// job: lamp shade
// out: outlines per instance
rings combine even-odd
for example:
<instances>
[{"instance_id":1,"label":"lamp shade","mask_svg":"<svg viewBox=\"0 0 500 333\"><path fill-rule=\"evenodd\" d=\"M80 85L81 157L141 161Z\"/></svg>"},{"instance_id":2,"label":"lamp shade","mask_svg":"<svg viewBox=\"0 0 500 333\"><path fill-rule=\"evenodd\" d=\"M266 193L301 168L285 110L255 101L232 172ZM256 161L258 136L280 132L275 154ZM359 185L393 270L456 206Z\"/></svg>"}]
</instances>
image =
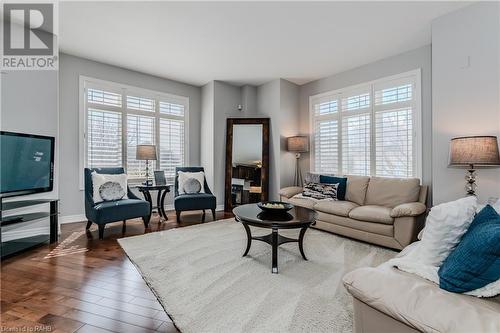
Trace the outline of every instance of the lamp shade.
<instances>
[{"instance_id":1,"label":"lamp shade","mask_svg":"<svg viewBox=\"0 0 500 333\"><path fill-rule=\"evenodd\" d=\"M477 166L496 166L500 165L500 158L498 144L496 136L471 136L467 137L459 137L451 139L450 150L450 159L449 166L466 166L470 165Z\"/></svg>"},{"instance_id":2,"label":"lamp shade","mask_svg":"<svg viewBox=\"0 0 500 333\"><path fill-rule=\"evenodd\" d=\"M136 159L139 160L157 160L156 150L156 146L154 145L137 145L136 154Z\"/></svg>"},{"instance_id":3,"label":"lamp shade","mask_svg":"<svg viewBox=\"0 0 500 333\"><path fill-rule=\"evenodd\" d=\"M287 138L287 150L291 152L298 152L296 153L304 152L308 152L309 150L309 140L308 136L293 136Z\"/></svg>"}]
</instances>

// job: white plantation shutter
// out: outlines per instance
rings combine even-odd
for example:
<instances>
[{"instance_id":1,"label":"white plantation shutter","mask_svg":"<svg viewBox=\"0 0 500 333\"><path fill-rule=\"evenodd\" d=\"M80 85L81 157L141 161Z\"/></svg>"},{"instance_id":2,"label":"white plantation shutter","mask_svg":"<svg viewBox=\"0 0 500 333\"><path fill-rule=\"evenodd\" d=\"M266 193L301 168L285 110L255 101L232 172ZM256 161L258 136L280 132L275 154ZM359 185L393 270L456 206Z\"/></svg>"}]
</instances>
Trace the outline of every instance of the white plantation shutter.
<instances>
[{"instance_id":1,"label":"white plantation shutter","mask_svg":"<svg viewBox=\"0 0 500 333\"><path fill-rule=\"evenodd\" d=\"M421 138L415 129L420 125L420 109L418 85L419 75L416 71L411 74L406 73L399 76L380 80L348 90L341 90L311 98L312 136L312 163L316 172L329 172L343 174L409 178L419 176L420 152L417 148Z\"/></svg>"},{"instance_id":2,"label":"white plantation shutter","mask_svg":"<svg viewBox=\"0 0 500 333\"><path fill-rule=\"evenodd\" d=\"M122 124L121 113L117 112L107 111L95 109L88 109L87 128L86 134L88 143L87 156L87 164L89 168L102 167L122 167Z\"/></svg>"},{"instance_id":3,"label":"white plantation shutter","mask_svg":"<svg viewBox=\"0 0 500 333\"><path fill-rule=\"evenodd\" d=\"M160 113L165 114L176 116L184 116L184 105L175 103L171 103L162 101L160 101L159 108Z\"/></svg>"},{"instance_id":4,"label":"white plantation shutter","mask_svg":"<svg viewBox=\"0 0 500 333\"><path fill-rule=\"evenodd\" d=\"M342 118L342 169L343 173L353 175L370 175L370 114L361 114L354 116L347 116Z\"/></svg>"},{"instance_id":5,"label":"white plantation shutter","mask_svg":"<svg viewBox=\"0 0 500 333\"><path fill-rule=\"evenodd\" d=\"M375 104L374 108L375 116L375 148L376 152L375 165L375 174L378 176L393 177L414 177L414 154L413 125L415 105L414 92L413 90L414 82L413 78L403 78L396 80L388 81L375 84Z\"/></svg>"},{"instance_id":6,"label":"white plantation shutter","mask_svg":"<svg viewBox=\"0 0 500 333\"><path fill-rule=\"evenodd\" d=\"M135 96L127 96L127 108L130 109L144 111L154 112L155 106L155 101L151 99L147 98L143 98Z\"/></svg>"},{"instance_id":7,"label":"white plantation shutter","mask_svg":"<svg viewBox=\"0 0 500 333\"><path fill-rule=\"evenodd\" d=\"M338 120L318 120L315 125L314 147L315 153L315 164L317 172L332 173L338 172Z\"/></svg>"},{"instance_id":8,"label":"white plantation shutter","mask_svg":"<svg viewBox=\"0 0 500 333\"><path fill-rule=\"evenodd\" d=\"M140 144L155 144L155 118L153 117L142 116L129 114L127 118L127 173L130 178L142 178L146 176L145 171L146 161L136 159L136 147ZM149 166L154 168L154 163Z\"/></svg>"},{"instance_id":9,"label":"white plantation shutter","mask_svg":"<svg viewBox=\"0 0 500 333\"><path fill-rule=\"evenodd\" d=\"M165 172L165 176L168 182L173 182L175 177L175 167L179 167L184 165L184 120L162 119L160 121L160 144L159 159L160 169Z\"/></svg>"},{"instance_id":10,"label":"white plantation shutter","mask_svg":"<svg viewBox=\"0 0 500 333\"><path fill-rule=\"evenodd\" d=\"M89 103L105 105L118 107L122 107L122 98L121 94L103 90L89 88L87 91L87 102Z\"/></svg>"}]
</instances>

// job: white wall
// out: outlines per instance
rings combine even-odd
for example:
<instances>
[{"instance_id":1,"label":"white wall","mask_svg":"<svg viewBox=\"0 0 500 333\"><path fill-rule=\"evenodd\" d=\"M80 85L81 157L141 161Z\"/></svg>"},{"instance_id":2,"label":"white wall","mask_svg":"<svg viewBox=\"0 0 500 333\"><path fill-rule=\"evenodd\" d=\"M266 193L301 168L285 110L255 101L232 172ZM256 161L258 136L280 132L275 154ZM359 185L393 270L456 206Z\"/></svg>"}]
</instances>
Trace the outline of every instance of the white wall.
<instances>
[{"instance_id":1,"label":"white wall","mask_svg":"<svg viewBox=\"0 0 500 333\"><path fill-rule=\"evenodd\" d=\"M1 96L0 129L6 131L52 136L56 138L56 143L54 179L54 190L50 192L8 199L6 200L15 200L33 198L59 198L59 172L60 168L59 161L60 139L58 135L58 71L7 71L1 73ZM2 240L7 240L30 236L42 233L48 233L49 227L48 218L18 227L13 225L5 228L2 232ZM48 207L34 207L28 211L36 211L41 209L48 210ZM18 211L9 211L9 214L20 212Z\"/></svg>"},{"instance_id":2,"label":"white wall","mask_svg":"<svg viewBox=\"0 0 500 333\"><path fill-rule=\"evenodd\" d=\"M293 184L294 171L295 165L294 154L286 151L286 138L290 136L297 135L299 130L299 102L298 98L299 94L299 87L292 83L283 79L277 79L262 85L257 88L257 106L259 114L266 116L271 118L270 139L270 173L269 196L270 200L279 200L279 189Z\"/></svg>"},{"instance_id":3,"label":"white wall","mask_svg":"<svg viewBox=\"0 0 500 333\"><path fill-rule=\"evenodd\" d=\"M66 221L77 220L84 214L84 207L83 192L79 187L79 174L84 171L79 170L79 139L78 135L79 125L79 76L82 75L123 84L189 97L189 165L200 165L200 129L201 107L201 88L178 82L157 77L65 54L60 54L59 74L60 86L60 149L61 163L60 182L61 214ZM171 198L167 199L167 204L171 203Z\"/></svg>"},{"instance_id":4,"label":"white wall","mask_svg":"<svg viewBox=\"0 0 500 333\"><path fill-rule=\"evenodd\" d=\"M464 196L465 170L448 168L449 142L452 137L470 135L493 135L500 136L500 85L499 60L500 36L499 2L485 2L474 4L436 19L432 25L432 41L433 139L433 171L434 205ZM481 169L477 171L478 196L481 201L491 196L500 197L500 169Z\"/></svg>"},{"instance_id":5,"label":"white wall","mask_svg":"<svg viewBox=\"0 0 500 333\"><path fill-rule=\"evenodd\" d=\"M318 80L306 84L300 87L300 133L305 134L310 133L309 124L309 97L318 94L370 81L420 68L421 70L422 94L422 123L423 155L422 159L423 171L422 182L427 185L431 185L432 177L432 154L431 150L432 138L432 130L431 67L431 46L429 45L414 50L358 67L354 69ZM309 154L304 154L301 162L302 170L309 170ZM432 196L432 191L430 191L430 196Z\"/></svg>"},{"instance_id":6,"label":"white wall","mask_svg":"<svg viewBox=\"0 0 500 333\"><path fill-rule=\"evenodd\" d=\"M212 81L201 88L201 97L202 101L201 103L200 146L200 163L204 168L206 179L210 189L214 190L214 129L214 81Z\"/></svg>"}]
</instances>

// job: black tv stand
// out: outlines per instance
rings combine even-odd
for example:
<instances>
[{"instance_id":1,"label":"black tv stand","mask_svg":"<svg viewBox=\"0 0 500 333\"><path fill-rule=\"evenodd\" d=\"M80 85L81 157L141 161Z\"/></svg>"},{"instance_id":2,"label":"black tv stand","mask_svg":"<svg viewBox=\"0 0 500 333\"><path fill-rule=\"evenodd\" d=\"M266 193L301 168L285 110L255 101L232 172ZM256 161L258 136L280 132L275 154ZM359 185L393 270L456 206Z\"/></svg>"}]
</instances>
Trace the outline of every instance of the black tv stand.
<instances>
[{"instance_id":1,"label":"black tv stand","mask_svg":"<svg viewBox=\"0 0 500 333\"><path fill-rule=\"evenodd\" d=\"M53 243L58 241L58 199L39 199L12 201L4 202L2 198L0 198L0 232L1 254L2 259L6 257L31 247L44 243ZM49 237L42 235L29 237L7 241L2 240L2 230L7 226L21 224L49 217L50 225L50 230ZM49 211L42 211L26 213L22 213L8 216L3 216L6 211L28 207L36 206L48 203L49 207Z\"/></svg>"}]
</instances>

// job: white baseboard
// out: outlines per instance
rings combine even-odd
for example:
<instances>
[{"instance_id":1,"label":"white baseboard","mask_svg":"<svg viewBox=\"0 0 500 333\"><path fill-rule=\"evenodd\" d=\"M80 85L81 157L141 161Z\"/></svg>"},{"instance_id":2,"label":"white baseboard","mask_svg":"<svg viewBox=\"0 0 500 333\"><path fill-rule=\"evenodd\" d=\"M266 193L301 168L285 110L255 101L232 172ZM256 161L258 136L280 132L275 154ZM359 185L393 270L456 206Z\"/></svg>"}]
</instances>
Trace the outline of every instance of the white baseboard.
<instances>
[{"instance_id":1,"label":"white baseboard","mask_svg":"<svg viewBox=\"0 0 500 333\"><path fill-rule=\"evenodd\" d=\"M60 216L59 219L59 224L63 224L79 222L84 222L88 220L84 214L75 214L77 215L72 215ZM174 210L174 206L172 205L165 205L165 210L168 211L172 211ZM217 205L216 207L216 211L222 211L224 210L224 206L223 204L221 205Z\"/></svg>"},{"instance_id":2,"label":"white baseboard","mask_svg":"<svg viewBox=\"0 0 500 333\"><path fill-rule=\"evenodd\" d=\"M83 214L79 214L75 215L71 215L61 216L59 219L59 224L65 224L69 223L82 222L87 221L87 219L85 215Z\"/></svg>"}]
</instances>

